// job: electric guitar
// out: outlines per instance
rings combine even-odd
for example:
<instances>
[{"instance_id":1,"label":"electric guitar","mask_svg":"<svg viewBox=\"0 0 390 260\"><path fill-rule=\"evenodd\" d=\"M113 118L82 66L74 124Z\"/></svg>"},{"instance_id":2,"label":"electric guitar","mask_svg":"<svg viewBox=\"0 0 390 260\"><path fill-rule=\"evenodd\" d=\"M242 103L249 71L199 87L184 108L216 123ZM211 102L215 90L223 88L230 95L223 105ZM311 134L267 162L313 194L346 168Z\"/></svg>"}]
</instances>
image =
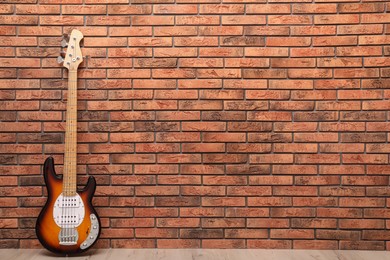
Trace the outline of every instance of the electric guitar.
<instances>
[{"instance_id":1,"label":"electric guitar","mask_svg":"<svg viewBox=\"0 0 390 260\"><path fill-rule=\"evenodd\" d=\"M43 172L48 193L48 197L45 205L39 215L36 224L36 234L41 244L50 251L61 254L74 254L83 252L90 248L97 240L100 234L100 221L97 214L92 205L92 198L94 194L96 186L95 180L91 175L85 188L81 190L77 190L77 138L77 72L79 64L83 61L80 45L83 36L81 32L77 30L73 30L71 34L65 58L59 57L59 61L63 62L63 66L67 68L69 72L68 83L68 97L66 115L65 150L64 155L64 167L62 176L56 175L54 167L54 161L52 157L47 158L44 164ZM62 41L62 45L66 48L66 42Z\"/></svg>"}]
</instances>

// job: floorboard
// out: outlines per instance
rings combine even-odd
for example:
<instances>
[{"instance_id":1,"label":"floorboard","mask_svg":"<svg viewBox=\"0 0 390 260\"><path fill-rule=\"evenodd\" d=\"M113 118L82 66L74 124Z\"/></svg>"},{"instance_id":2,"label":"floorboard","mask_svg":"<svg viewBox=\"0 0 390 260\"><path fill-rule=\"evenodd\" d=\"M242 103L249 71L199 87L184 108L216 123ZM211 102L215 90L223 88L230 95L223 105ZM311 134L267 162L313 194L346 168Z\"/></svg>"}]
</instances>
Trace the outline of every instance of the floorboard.
<instances>
[{"instance_id":1,"label":"floorboard","mask_svg":"<svg viewBox=\"0 0 390 260\"><path fill-rule=\"evenodd\" d=\"M83 255L69 258L73 260L152 260L261 260L346 260L390 260L390 252L384 251L355 251L351 250L345 251L323 250L274 250L252 249L92 249ZM0 249L0 260L50 260L59 259L57 256L43 249Z\"/></svg>"}]
</instances>

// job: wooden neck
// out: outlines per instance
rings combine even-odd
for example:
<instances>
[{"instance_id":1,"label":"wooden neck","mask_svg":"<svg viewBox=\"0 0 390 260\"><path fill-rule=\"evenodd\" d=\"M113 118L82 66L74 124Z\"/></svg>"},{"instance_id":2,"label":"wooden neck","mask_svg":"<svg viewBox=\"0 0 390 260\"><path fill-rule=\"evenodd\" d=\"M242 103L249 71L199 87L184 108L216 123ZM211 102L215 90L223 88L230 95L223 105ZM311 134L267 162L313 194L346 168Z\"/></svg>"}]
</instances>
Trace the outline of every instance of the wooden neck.
<instances>
[{"instance_id":1,"label":"wooden neck","mask_svg":"<svg viewBox=\"0 0 390 260\"><path fill-rule=\"evenodd\" d=\"M77 177L77 114L77 70L69 70L68 89L67 100L66 121L65 144L64 160L63 179L63 194L66 196L72 196L76 195Z\"/></svg>"}]
</instances>

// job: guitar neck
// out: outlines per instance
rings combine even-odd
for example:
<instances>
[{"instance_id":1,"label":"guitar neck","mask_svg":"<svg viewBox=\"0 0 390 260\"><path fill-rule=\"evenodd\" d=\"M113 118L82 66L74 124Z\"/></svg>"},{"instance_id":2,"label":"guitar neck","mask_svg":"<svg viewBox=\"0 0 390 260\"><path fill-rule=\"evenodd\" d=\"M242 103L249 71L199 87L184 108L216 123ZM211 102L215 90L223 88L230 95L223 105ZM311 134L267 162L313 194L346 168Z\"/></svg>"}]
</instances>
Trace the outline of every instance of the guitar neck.
<instances>
[{"instance_id":1,"label":"guitar neck","mask_svg":"<svg viewBox=\"0 0 390 260\"><path fill-rule=\"evenodd\" d=\"M65 145L64 159L63 182L63 192L65 196L73 196L76 194L77 178L77 69L75 70L69 70L68 89L67 99L66 120Z\"/></svg>"}]
</instances>

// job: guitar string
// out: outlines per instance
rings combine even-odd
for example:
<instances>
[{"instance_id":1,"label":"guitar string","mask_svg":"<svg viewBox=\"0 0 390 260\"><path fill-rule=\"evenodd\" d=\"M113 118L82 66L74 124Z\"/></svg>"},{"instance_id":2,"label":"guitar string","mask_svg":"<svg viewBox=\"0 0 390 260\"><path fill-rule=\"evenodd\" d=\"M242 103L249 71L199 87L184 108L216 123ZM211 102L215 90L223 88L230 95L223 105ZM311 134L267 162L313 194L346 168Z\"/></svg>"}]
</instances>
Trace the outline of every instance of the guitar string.
<instances>
[{"instance_id":1,"label":"guitar string","mask_svg":"<svg viewBox=\"0 0 390 260\"><path fill-rule=\"evenodd\" d=\"M67 176L66 181L67 179L66 190L66 196L68 201L65 205L66 216L65 231L66 231L65 240L67 242L69 242L70 237L69 212L70 214L69 209L70 197L71 189L70 187L72 180L71 181L72 175L72 159L70 155L70 150L72 146L72 135L71 116L73 112L71 106L69 106L67 110L67 132L67 157L68 155L67 163L68 167L67 172ZM71 97L72 87L73 84L69 82L68 85L68 105L71 105L72 99ZM71 72L70 75L68 76L71 76Z\"/></svg>"},{"instance_id":2,"label":"guitar string","mask_svg":"<svg viewBox=\"0 0 390 260\"><path fill-rule=\"evenodd\" d=\"M72 193L74 189L75 195L77 194L77 187L76 183L77 179L77 141L76 137L77 129L77 122L76 124L77 116L77 82L71 82L72 88L72 102L71 102L73 106L70 108L74 111L72 111L72 115L73 117L71 123L72 133L71 131L72 137L72 146L73 151L71 152L76 153L74 158L72 158L73 160L74 165L72 165L72 170L75 170L73 171L71 176L72 180ZM75 229L74 231L75 226L72 221L75 221L72 219L76 219L75 214L75 207L71 207L72 217L70 221L71 221L71 225L70 226L72 233L72 239L70 240L75 240L77 239L74 237L75 233ZM73 72L72 79L73 77L77 78L77 69L76 72ZM75 57L75 47L73 50L73 57ZM72 203L73 205L73 200Z\"/></svg>"},{"instance_id":3,"label":"guitar string","mask_svg":"<svg viewBox=\"0 0 390 260\"><path fill-rule=\"evenodd\" d=\"M74 171L71 177L73 178L72 183L72 188L77 195L77 187L76 183L77 177L77 138L76 140L77 125L75 121L77 120L77 82L72 82L72 102L75 106L70 109L74 110L76 111L72 111L72 116L75 118L72 118L72 122L71 128L73 128L72 137L73 138L72 145L72 149L74 149L73 153L75 153L75 158L73 158L74 164L72 168ZM75 207L72 207L73 211L72 212L72 216L71 220L72 222L74 217L75 219ZM72 58L76 58L76 54L75 52L76 48L73 49L73 54ZM74 231L74 225L71 225L72 233L76 233ZM73 77L77 78L77 69L75 73L74 73ZM72 240L76 240L75 239L72 235Z\"/></svg>"},{"instance_id":4,"label":"guitar string","mask_svg":"<svg viewBox=\"0 0 390 260\"><path fill-rule=\"evenodd\" d=\"M74 187L73 182L74 176L76 173L74 165L74 162L75 158L72 158L70 162L71 164L71 169L70 182L69 184L70 188L70 192L71 198L69 212L70 210L69 223L69 238L68 236L69 241L72 241L73 237L72 238L73 229L72 222L73 218L72 218L74 214L73 213L73 193ZM74 125L73 127L74 121L73 123L74 117L74 107L70 107L71 114L70 115L70 124L71 122L70 129L71 129L70 133L71 145L71 150L73 156L74 150L74 135L73 131ZM74 87L75 83L71 81L70 86L70 90L69 94L70 100L68 97L68 101L72 106L75 98ZM74 74L70 72L70 76L73 78Z\"/></svg>"}]
</instances>

